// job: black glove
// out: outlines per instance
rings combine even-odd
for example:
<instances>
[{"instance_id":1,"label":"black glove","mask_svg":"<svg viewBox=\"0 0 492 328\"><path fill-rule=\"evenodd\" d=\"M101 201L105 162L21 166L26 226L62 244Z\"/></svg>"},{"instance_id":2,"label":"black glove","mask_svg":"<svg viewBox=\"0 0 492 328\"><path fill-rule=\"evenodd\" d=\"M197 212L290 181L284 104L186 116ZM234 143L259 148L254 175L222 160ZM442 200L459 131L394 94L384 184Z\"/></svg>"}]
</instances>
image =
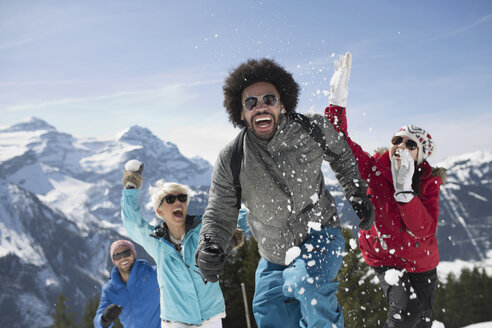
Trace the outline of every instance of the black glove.
<instances>
[{"instance_id":1,"label":"black glove","mask_svg":"<svg viewBox=\"0 0 492 328\"><path fill-rule=\"evenodd\" d=\"M137 160L129 160L125 165L124 169L123 184L124 188L129 189L139 189L141 186L143 178L142 179L142 174L144 167L144 163Z\"/></svg>"},{"instance_id":2,"label":"black glove","mask_svg":"<svg viewBox=\"0 0 492 328\"><path fill-rule=\"evenodd\" d=\"M104 311L101 317L101 323L103 327L109 327L113 321L114 321L118 318L122 311L122 307L114 304L110 304Z\"/></svg>"},{"instance_id":3,"label":"black glove","mask_svg":"<svg viewBox=\"0 0 492 328\"><path fill-rule=\"evenodd\" d=\"M205 280L213 283L218 281L220 277L217 277L223 273L223 267L225 262L226 256L224 252L218 244L208 242L204 242L202 246L198 248L195 254L195 259L196 263L200 270Z\"/></svg>"},{"instance_id":4,"label":"black glove","mask_svg":"<svg viewBox=\"0 0 492 328\"><path fill-rule=\"evenodd\" d=\"M375 212L373 204L370 201L367 195L360 196L362 195L356 195L351 197L350 197L349 201L358 216L361 220L359 226L361 229L368 230L370 229L375 219Z\"/></svg>"}]
</instances>

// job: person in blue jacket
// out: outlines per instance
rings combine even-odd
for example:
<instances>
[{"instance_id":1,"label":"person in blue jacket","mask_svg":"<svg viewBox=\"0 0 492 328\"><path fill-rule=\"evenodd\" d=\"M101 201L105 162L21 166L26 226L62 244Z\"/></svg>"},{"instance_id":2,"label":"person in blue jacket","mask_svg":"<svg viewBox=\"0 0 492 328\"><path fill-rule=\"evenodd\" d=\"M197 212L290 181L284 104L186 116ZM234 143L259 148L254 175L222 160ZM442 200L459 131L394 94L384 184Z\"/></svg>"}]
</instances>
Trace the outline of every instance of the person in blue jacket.
<instances>
[{"instance_id":1,"label":"person in blue jacket","mask_svg":"<svg viewBox=\"0 0 492 328\"><path fill-rule=\"evenodd\" d=\"M123 223L126 230L131 239L142 246L155 261L157 265L157 275L160 292L161 314L161 327L166 328L197 327L218 328L222 327L222 320L225 316L225 304L222 292L218 282L214 283L205 281L195 263L195 257L202 221L201 216L187 215L190 191L186 185L159 180L149 191L155 214L163 221L157 227L152 226L142 217L138 200L142 179L143 163L136 160L130 160L125 165L121 206ZM231 239L228 252L241 245L245 236L239 228L236 232ZM244 221L248 210L239 212L239 220Z\"/></svg>"},{"instance_id":2,"label":"person in blue jacket","mask_svg":"<svg viewBox=\"0 0 492 328\"><path fill-rule=\"evenodd\" d=\"M133 243L126 240L118 240L113 242L110 248L110 254L112 262L115 266L112 270L110 280L103 286L99 305L93 323L96 328L104 328L112 326L114 321L119 317L122 324L127 328L136 327L156 328L160 327L160 313L159 292L156 267L142 259L136 259L136 251Z\"/></svg>"}]
</instances>

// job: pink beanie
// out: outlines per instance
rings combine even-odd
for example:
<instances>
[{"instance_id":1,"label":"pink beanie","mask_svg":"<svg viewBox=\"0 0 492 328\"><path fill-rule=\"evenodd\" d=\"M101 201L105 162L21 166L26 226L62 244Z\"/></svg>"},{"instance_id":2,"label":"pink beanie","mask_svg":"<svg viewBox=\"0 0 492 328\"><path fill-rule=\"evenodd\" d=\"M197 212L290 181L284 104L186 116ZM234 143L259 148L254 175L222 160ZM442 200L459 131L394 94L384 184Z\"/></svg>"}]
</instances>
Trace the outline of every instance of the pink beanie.
<instances>
[{"instance_id":1,"label":"pink beanie","mask_svg":"<svg viewBox=\"0 0 492 328\"><path fill-rule=\"evenodd\" d=\"M125 249L130 249L135 258L136 258L136 251L135 246L132 242L125 240L117 240L111 244L110 251L110 256L113 263L114 264L116 263L113 259L113 255L116 253Z\"/></svg>"}]
</instances>

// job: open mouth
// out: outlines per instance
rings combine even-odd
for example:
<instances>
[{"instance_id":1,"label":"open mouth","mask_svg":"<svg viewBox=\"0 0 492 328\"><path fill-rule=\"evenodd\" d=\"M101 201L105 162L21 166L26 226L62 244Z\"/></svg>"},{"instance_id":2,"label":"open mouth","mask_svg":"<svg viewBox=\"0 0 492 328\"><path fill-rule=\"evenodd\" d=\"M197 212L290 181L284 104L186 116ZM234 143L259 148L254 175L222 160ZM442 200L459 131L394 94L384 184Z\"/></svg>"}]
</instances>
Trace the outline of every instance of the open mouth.
<instances>
[{"instance_id":1,"label":"open mouth","mask_svg":"<svg viewBox=\"0 0 492 328\"><path fill-rule=\"evenodd\" d=\"M269 114L260 114L254 118L254 125L256 130L260 130L261 131L270 129L273 125L273 117Z\"/></svg>"},{"instance_id":2,"label":"open mouth","mask_svg":"<svg viewBox=\"0 0 492 328\"><path fill-rule=\"evenodd\" d=\"M173 213L174 216L178 218L182 218L183 216L183 210L179 208L175 209L174 209L172 213Z\"/></svg>"}]
</instances>

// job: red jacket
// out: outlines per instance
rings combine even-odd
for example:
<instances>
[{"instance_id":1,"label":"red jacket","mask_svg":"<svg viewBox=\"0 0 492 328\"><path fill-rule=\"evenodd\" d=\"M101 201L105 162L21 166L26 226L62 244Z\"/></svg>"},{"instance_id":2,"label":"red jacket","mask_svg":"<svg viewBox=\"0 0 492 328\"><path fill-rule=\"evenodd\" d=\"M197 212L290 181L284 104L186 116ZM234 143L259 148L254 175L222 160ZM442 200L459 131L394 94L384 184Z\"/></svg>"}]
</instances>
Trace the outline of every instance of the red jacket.
<instances>
[{"instance_id":1,"label":"red jacket","mask_svg":"<svg viewBox=\"0 0 492 328\"><path fill-rule=\"evenodd\" d=\"M409 203L398 203L394 198L394 188L388 151L371 156L348 137L345 108L331 105L325 111L325 115L339 132L344 133L358 164L361 177L366 180L369 185L368 194L372 195L371 201L374 205L376 214L375 223L369 231L360 230L359 241L359 246L366 262L372 267L387 266L405 269L409 272L424 272L435 268L439 262L439 257L437 241L435 235L438 223L440 186L443 182L439 176L432 175L433 168L425 161L417 168L424 171L421 177L421 190L420 197L415 196Z\"/></svg>"}]
</instances>

